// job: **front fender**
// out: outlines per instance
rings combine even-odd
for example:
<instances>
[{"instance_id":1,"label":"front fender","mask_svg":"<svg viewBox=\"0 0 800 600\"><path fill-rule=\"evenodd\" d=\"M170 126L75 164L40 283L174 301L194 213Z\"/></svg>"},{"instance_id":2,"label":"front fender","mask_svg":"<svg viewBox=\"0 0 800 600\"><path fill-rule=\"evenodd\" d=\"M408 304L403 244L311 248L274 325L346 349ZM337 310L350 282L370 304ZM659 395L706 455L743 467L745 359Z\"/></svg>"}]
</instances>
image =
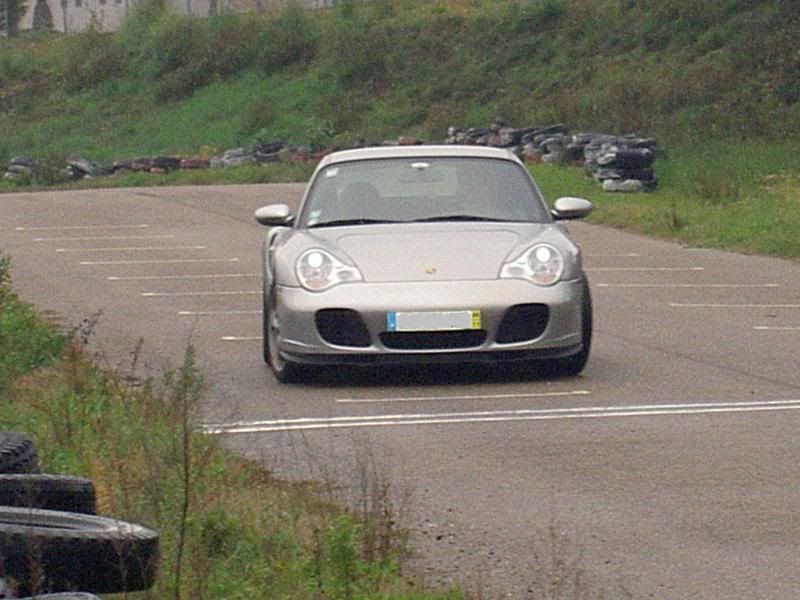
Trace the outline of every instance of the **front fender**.
<instances>
[{"instance_id":1,"label":"front fender","mask_svg":"<svg viewBox=\"0 0 800 600\"><path fill-rule=\"evenodd\" d=\"M262 268L264 288L265 293L273 287L274 281L274 263L273 258L275 250L280 244L282 239L291 229L287 227L272 227L267 232L262 242Z\"/></svg>"}]
</instances>

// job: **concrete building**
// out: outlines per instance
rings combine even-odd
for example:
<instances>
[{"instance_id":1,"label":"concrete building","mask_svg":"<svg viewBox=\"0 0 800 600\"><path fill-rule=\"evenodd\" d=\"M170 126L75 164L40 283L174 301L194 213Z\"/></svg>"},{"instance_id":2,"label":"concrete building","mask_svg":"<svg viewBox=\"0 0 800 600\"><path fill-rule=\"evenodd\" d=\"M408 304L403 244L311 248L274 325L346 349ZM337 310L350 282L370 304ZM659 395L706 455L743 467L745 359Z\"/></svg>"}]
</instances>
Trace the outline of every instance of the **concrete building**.
<instances>
[{"instance_id":1,"label":"concrete building","mask_svg":"<svg viewBox=\"0 0 800 600\"><path fill-rule=\"evenodd\" d=\"M19 22L18 30L46 29L69 33L78 33L88 28L93 22L101 31L114 31L118 29L126 15L134 8L138 0L24 0L26 7L25 12ZM204 17L225 12L261 11L286 5L288 0L166 0L166 4L177 13ZM330 7L336 4L336 0L297 0L300 4L309 8L321 8ZM0 34L5 31L5 17L8 0L0 0Z\"/></svg>"}]
</instances>

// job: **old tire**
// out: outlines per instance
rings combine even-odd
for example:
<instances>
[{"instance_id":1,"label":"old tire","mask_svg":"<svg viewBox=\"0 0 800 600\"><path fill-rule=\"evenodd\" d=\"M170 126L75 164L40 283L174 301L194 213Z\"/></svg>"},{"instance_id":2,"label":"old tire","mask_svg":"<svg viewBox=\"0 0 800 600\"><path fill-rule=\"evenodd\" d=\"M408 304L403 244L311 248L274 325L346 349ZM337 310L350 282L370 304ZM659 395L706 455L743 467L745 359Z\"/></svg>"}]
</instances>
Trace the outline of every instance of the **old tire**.
<instances>
[{"instance_id":1,"label":"old tire","mask_svg":"<svg viewBox=\"0 0 800 600\"><path fill-rule=\"evenodd\" d=\"M19 593L26 594L80 590L97 594L118 593L148 589L155 581L158 559L158 534L142 526L100 516L14 507L0 507L0 573L17 584Z\"/></svg>"},{"instance_id":2,"label":"old tire","mask_svg":"<svg viewBox=\"0 0 800 600\"><path fill-rule=\"evenodd\" d=\"M0 473L7 473L11 474L24 473L34 473L38 468L38 462L35 447L32 440L20 433L4 431L0 431Z\"/></svg>"},{"instance_id":3,"label":"old tire","mask_svg":"<svg viewBox=\"0 0 800 600\"><path fill-rule=\"evenodd\" d=\"M0 474L0 506L8 506L34 508L88 514L96 514L96 496L93 483L89 479L73 476L45 474Z\"/></svg>"}]
</instances>

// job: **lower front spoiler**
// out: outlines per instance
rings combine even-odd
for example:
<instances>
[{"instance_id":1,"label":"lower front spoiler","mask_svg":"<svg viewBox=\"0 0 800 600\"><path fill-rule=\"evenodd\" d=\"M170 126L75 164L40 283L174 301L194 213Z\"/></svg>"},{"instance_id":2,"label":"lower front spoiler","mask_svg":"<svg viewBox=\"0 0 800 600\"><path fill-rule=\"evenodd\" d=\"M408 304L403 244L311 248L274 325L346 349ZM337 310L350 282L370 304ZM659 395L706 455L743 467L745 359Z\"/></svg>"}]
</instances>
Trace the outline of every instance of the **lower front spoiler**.
<instances>
[{"instance_id":1,"label":"lower front spoiler","mask_svg":"<svg viewBox=\"0 0 800 600\"><path fill-rule=\"evenodd\" d=\"M496 364L565 358L576 354L582 350L582 343L558 348L547 348L530 350L437 352L433 353L379 353L361 354L357 353L317 354L295 354L281 351L281 356L289 362L307 365L382 366L408 366L460 364L470 363L475 364Z\"/></svg>"}]
</instances>

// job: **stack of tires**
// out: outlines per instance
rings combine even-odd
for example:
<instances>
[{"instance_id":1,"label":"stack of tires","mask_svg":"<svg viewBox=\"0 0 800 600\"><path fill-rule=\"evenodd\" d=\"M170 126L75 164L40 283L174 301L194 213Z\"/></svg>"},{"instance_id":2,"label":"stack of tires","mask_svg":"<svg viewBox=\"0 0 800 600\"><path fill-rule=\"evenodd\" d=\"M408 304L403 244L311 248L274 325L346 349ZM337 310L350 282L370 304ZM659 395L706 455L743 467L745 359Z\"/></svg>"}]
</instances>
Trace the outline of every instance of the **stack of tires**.
<instances>
[{"instance_id":1,"label":"stack of tires","mask_svg":"<svg viewBox=\"0 0 800 600\"><path fill-rule=\"evenodd\" d=\"M90 480L72 476L40 474L35 446L27 436L18 433L0 431L0 599L36 595L36 598L52 600L87 600L97 598L91 594L120 593L149 589L153 584L157 573L159 537L157 533L140 525L96 515L95 488Z\"/></svg>"},{"instance_id":2,"label":"stack of tires","mask_svg":"<svg viewBox=\"0 0 800 600\"><path fill-rule=\"evenodd\" d=\"M619 137L611 139L600 137L587 144L584 148L585 166L595 181L601 184L604 191L611 192L628 192L651 191L657 187L658 181L653 168L656 155L656 141L650 138Z\"/></svg>"}]
</instances>

